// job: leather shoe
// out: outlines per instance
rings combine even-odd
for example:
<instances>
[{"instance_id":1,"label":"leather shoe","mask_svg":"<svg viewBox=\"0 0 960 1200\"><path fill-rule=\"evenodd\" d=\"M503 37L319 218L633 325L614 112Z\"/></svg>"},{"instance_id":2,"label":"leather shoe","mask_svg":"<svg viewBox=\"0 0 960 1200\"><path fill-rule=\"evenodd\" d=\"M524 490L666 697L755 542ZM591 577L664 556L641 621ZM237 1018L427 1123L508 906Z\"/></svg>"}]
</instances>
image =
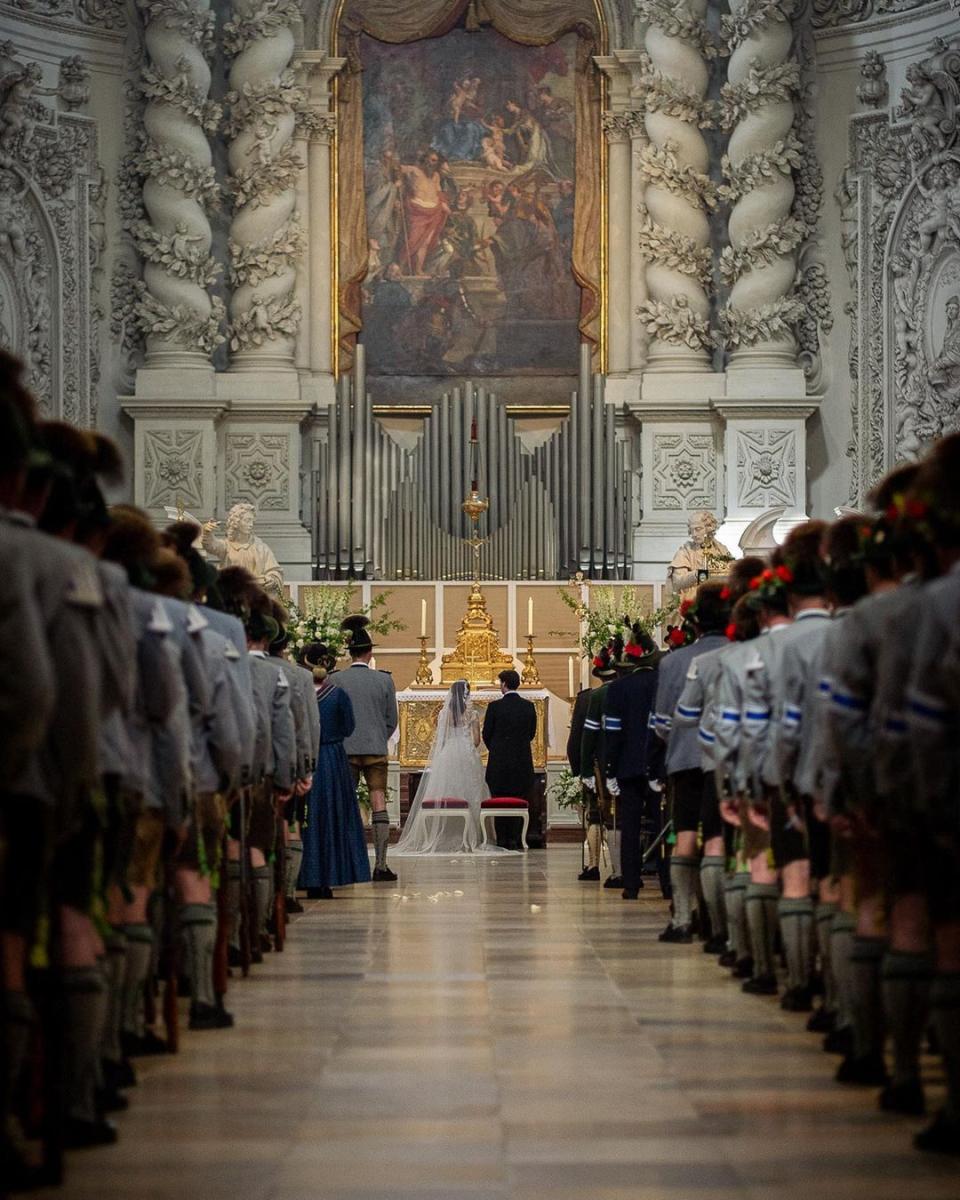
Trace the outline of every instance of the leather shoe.
<instances>
[{"instance_id":1,"label":"leather shoe","mask_svg":"<svg viewBox=\"0 0 960 1200\"><path fill-rule=\"evenodd\" d=\"M727 950L718 956L718 965L723 968L731 969L737 966L737 959L735 950Z\"/></svg>"},{"instance_id":2,"label":"leather shoe","mask_svg":"<svg viewBox=\"0 0 960 1200\"><path fill-rule=\"evenodd\" d=\"M205 1030L231 1028L234 1024L233 1016L221 1007L198 1003L190 1007L189 1029L194 1030Z\"/></svg>"},{"instance_id":3,"label":"leather shoe","mask_svg":"<svg viewBox=\"0 0 960 1200\"><path fill-rule=\"evenodd\" d=\"M396 882L398 878L397 874L387 867L382 868L375 868L372 874L372 882Z\"/></svg>"},{"instance_id":4,"label":"leather shoe","mask_svg":"<svg viewBox=\"0 0 960 1200\"><path fill-rule=\"evenodd\" d=\"M758 995L776 995L778 991L777 979L774 975L762 975L747 980L742 986L743 993Z\"/></svg>"},{"instance_id":5,"label":"leather shoe","mask_svg":"<svg viewBox=\"0 0 960 1200\"><path fill-rule=\"evenodd\" d=\"M287 897L285 903L285 910L288 915L291 914L303 913L305 911L303 906L296 897Z\"/></svg>"},{"instance_id":6,"label":"leather shoe","mask_svg":"<svg viewBox=\"0 0 960 1200\"><path fill-rule=\"evenodd\" d=\"M124 1054L128 1058L166 1054L168 1050L166 1042L148 1028L142 1036L131 1034L124 1034L122 1038L122 1046Z\"/></svg>"},{"instance_id":7,"label":"leather shoe","mask_svg":"<svg viewBox=\"0 0 960 1200\"><path fill-rule=\"evenodd\" d=\"M717 935L710 938L703 944L702 949L705 954L716 955L720 955L725 952L727 943L726 936Z\"/></svg>"},{"instance_id":8,"label":"leather shoe","mask_svg":"<svg viewBox=\"0 0 960 1200\"><path fill-rule=\"evenodd\" d=\"M639 888L624 888L621 894L623 900L637 900L639 895Z\"/></svg>"},{"instance_id":9,"label":"leather shoe","mask_svg":"<svg viewBox=\"0 0 960 1200\"><path fill-rule=\"evenodd\" d=\"M852 1029L848 1026L838 1028L834 1027L823 1039L823 1048L824 1052L847 1056L852 1053L853 1039Z\"/></svg>"},{"instance_id":10,"label":"leather shoe","mask_svg":"<svg viewBox=\"0 0 960 1200\"><path fill-rule=\"evenodd\" d=\"M941 1111L927 1128L915 1135L914 1145L917 1149L955 1155L960 1155L960 1122L950 1119L945 1112Z\"/></svg>"},{"instance_id":11,"label":"leather shoe","mask_svg":"<svg viewBox=\"0 0 960 1200\"><path fill-rule=\"evenodd\" d=\"M784 993L780 1003L782 1010L792 1012L811 1012L813 1005L810 990L799 987L791 989Z\"/></svg>"},{"instance_id":12,"label":"leather shoe","mask_svg":"<svg viewBox=\"0 0 960 1200\"><path fill-rule=\"evenodd\" d=\"M623 888L624 884L622 875L612 875L606 879L603 884L604 889L612 889Z\"/></svg>"},{"instance_id":13,"label":"leather shoe","mask_svg":"<svg viewBox=\"0 0 960 1200\"><path fill-rule=\"evenodd\" d=\"M898 1084L891 1082L884 1087L880 1094L878 1103L881 1110L915 1116L923 1115L926 1110L924 1093L922 1085L919 1079L914 1079Z\"/></svg>"},{"instance_id":14,"label":"leather shoe","mask_svg":"<svg viewBox=\"0 0 960 1200\"><path fill-rule=\"evenodd\" d=\"M99 1112L105 1114L126 1111L130 1105L130 1101L122 1092L115 1088L103 1087L96 1089L96 1105Z\"/></svg>"},{"instance_id":15,"label":"leather shoe","mask_svg":"<svg viewBox=\"0 0 960 1200\"><path fill-rule=\"evenodd\" d=\"M806 1027L808 1031L819 1033L830 1033L834 1027L835 1019L835 1014L821 1006L813 1012L807 1022Z\"/></svg>"},{"instance_id":16,"label":"leather shoe","mask_svg":"<svg viewBox=\"0 0 960 1200\"><path fill-rule=\"evenodd\" d=\"M734 978L747 980L752 978L754 965L752 957L745 957L737 961L732 972Z\"/></svg>"},{"instance_id":17,"label":"leather shoe","mask_svg":"<svg viewBox=\"0 0 960 1200\"><path fill-rule=\"evenodd\" d=\"M882 1054L869 1054L858 1058L851 1054L845 1057L838 1067L835 1078L838 1083L868 1086L881 1086L887 1083L888 1078Z\"/></svg>"},{"instance_id":18,"label":"leather shoe","mask_svg":"<svg viewBox=\"0 0 960 1200\"><path fill-rule=\"evenodd\" d=\"M599 881L600 878L599 867L595 866L593 867L585 867L578 876L578 881Z\"/></svg>"},{"instance_id":19,"label":"leather shoe","mask_svg":"<svg viewBox=\"0 0 960 1200\"><path fill-rule=\"evenodd\" d=\"M326 886L313 888L307 888L307 898L311 900L326 899L334 899L332 888Z\"/></svg>"},{"instance_id":20,"label":"leather shoe","mask_svg":"<svg viewBox=\"0 0 960 1200\"><path fill-rule=\"evenodd\" d=\"M689 925L685 926L674 926L671 924L659 935L658 940L663 943L678 944L691 944L693 940L693 934Z\"/></svg>"},{"instance_id":21,"label":"leather shoe","mask_svg":"<svg viewBox=\"0 0 960 1200\"><path fill-rule=\"evenodd\" d=\"M91 1121L68 1117L63 1127L63 1145L68 1149L78 1149L111 1144L117 1142L117 1132L115 1126L105 1118Z\"/></svg>"}]
</instances>

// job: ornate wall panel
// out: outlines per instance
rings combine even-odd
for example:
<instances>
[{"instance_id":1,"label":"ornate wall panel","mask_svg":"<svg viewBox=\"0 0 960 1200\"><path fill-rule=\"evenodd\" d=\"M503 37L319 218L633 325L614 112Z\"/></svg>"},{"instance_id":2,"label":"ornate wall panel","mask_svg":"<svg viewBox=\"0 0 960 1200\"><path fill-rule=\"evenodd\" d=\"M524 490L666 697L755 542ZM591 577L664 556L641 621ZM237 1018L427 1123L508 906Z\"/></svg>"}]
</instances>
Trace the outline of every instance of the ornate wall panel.
<instances>
[{"instance_id":1,"label":"ornate wall panel","mask_svg":"<svg viewBox=\"0 0 960 1200\"><path fill-rule=\"evenodd\" d=\"M738 430L736 434L737 478L738 503L741 508L763 509L778 506L794 507L803 504L797 492L797 436L795 431L772 428L762 428L755 430Z\"/></svg>"},{"instance_id":2,"label":"ornate wall panel","mask_svg":"<svg viewBox=\"0 0 960 1200\"><path fill-rule=\"evenodd\" d=\"M147 508L155 509L170 506L197 509L203 507L203 437L200 429L150 429L144 433L143 455L144 503Z\"/></svg>"},{"instance_id":3,"label":"ornate wall panel","mask_svg":"<svg viewBox=\"0 0 960 1200\"><path fill-rule=\"evenodd\" d=\"M227 507L239 501L247 501L254 504L258 510L270 512L287 510L290 503L289 435L285 434L249 432L227 434L225 444L225 500Z\"/></svg>"},{"instance_id":4,"label":"ornate wall panel","mask_svg":"<svg viewBox=\"0 0 960 1200\"><path fill-rule=\"evenodd\" d=\"M936 39L925 58L909 67L900 107L893 113L871 113L851 119L849 163L835 194L841 209L843 251L856 299L851 311L852 440L848 452L852 460L851 502L859 502L875 480L897 461L917 456L929 441L960 428L960 80L960 34L949 41Z\"/></svg>"},{"instance_id":5,"label":"ornate wall panel","mask_svg":"<svg viewBox=\"0 0 960 1200\"><path fill-rule=\"evenodd\" d=\"M75 112L54 111L35 97L56 95L68 109L84 104L88 96L87 72L78 58L63 59L57 88L42 88L40 67L17 59L11 42L0 44L0 75L5 86L0 91L0 341L26 361L31 384L45 414L85 425L95 423L100 354L97 333L101 314L96 307L94 281L104 240L104 190L98 162L96 122Z\"/></svg>"},{"instance_id":6,"label":"ornate wall panel","mask_svg":"<svg viewBox=\"0 0 960 1200\"><path fill-rule=\"evenodd\" d=\"M717 485L717 452L715 440L711 433L689 433L663 432L653 435L653 509L664 511L691 511L702 508L715 509L719 501Z\"/></svg>"}]
</instances>

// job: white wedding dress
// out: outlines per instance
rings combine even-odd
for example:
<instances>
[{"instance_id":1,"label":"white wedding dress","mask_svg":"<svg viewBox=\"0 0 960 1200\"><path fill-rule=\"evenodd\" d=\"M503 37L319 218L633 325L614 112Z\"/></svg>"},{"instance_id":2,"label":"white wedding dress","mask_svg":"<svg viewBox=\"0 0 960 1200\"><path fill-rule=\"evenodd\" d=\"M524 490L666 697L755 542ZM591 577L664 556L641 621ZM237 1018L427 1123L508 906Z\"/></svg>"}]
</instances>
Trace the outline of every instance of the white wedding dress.
<instances>
[{"instance_id":1,"label":"white wedding dress","mask_svg":"<svg viewBox=\"0 0 960 1200\"><path fill-rule=\"evenodd\" d=\"M479 750L479 719L466 693L455 684L451 688L440 714L429 763L422 777L397 845L391 851L391 856L453 855L483 853L498 854L509 853L494 845L484 846L481 822L481 805L490 795Z\"/></svg>"}]
</instances>

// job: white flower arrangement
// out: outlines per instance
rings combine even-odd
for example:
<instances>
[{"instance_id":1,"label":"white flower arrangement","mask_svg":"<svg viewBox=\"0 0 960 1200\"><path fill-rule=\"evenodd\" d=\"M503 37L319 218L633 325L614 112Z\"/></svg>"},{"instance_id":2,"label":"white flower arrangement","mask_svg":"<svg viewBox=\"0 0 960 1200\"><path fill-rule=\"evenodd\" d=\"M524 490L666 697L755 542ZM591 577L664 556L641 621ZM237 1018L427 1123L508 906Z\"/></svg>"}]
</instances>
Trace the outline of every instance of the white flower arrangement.
<instances>
[{"instance_id":1,"label":"white flower arrangement","mask_svg":"<svg viewBox=\"0 0 960 1200\"><path fill-rule=\"evenodd\" d=\"M386 607L390 592L383 592L373 596L368 607L356 603L349 588L329 586L312 587L307 594L306 608L302 610L293 604L288 605L289 623L287 628L292 645L298 652L311 642L319 642L327 646L338 659L344 654L349 635L340 625L350 613L362 613L370 618L369 630L372 634L381 636L390 632L404 629L405 625L392 617Z\"/></svg>"}]
</instances>

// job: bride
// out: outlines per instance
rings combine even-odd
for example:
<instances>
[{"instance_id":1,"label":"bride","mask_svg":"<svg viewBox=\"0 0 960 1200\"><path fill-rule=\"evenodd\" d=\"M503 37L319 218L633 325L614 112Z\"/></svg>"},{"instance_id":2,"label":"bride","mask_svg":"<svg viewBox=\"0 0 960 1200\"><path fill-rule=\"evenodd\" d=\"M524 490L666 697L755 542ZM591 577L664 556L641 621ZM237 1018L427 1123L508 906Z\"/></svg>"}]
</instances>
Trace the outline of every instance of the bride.
<instances>
[{"instance_id":1,"label":"bride","mask_svg":"<svg viewBox=\"0 0 960 1200\"><path fill-rule=\"evenodd\" d=\"M487 852L503 852L494 846L483 847L481 820L481 804L490 794L484 778L484 770L480 755L481 734L478 716L471 701L468 680L457 680L450 688L438 718L437 728L427 769L423 775L400 838L392 853L396 855L436 855Z\"/></svg>"}]
</instances>

